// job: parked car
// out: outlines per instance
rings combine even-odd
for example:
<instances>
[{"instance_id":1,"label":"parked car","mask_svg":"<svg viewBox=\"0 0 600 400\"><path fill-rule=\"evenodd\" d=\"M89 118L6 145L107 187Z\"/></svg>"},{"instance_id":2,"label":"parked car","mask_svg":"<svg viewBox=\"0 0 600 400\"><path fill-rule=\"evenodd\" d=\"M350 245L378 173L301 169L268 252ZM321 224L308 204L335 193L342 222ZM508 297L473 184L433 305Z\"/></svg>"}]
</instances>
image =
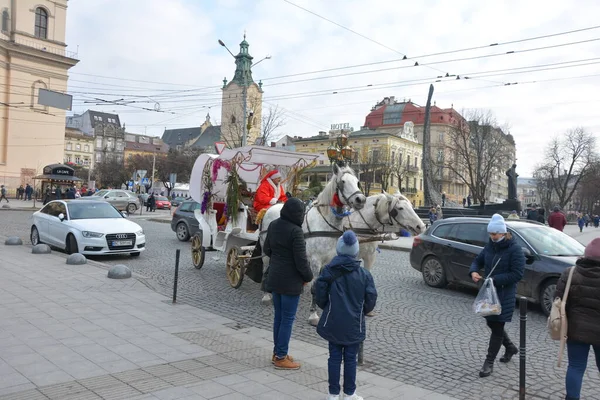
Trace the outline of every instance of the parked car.
<instances>
[{"instance_id":1,"label":"parked car","mask_svg":"<svg viewBox=\"0 0 600 400\"><path fill-rule=\"evenodd\" d=\"M177 207L187 199L183 197L176 197L171 200L171 204L173 207Z\"/></svg>"},{"instance_id":2,"label":"parked car","mask_svg":"<svg viewBox=\"0 0 600 400\"><path fill-rule=\"evenodd\" d=\"M488 241L489 237L487 230L488 218L457 217L437 221L422 234L414 238L413 246L410 255L411 266L422 273L423 279L427 285L440 288L446 286L449 282L476 288L469 275L469 269L473 261ZM551 308L557 281L563 271L574 264L579 257L583 256L585 247L581 243L560 231L535 222L520 220L506 220L508 230L523 249L527 260L524 276L517 288L518 295L526 297L532 301L540 304L543 311L548 315Z\"/></svg>"},{"instance_id":3,"label":"parked car","mask_svg":"<svg viewBox=\"0 0 600 400\"><path fill-rule=\"evenodd\" d=\"M91 196L81 197L81 199L88 200L97 200L102 199L112 204L116 208L121 211L126 211L130 214L134 214L141 205L140 201L135 193L126 190L114 189L104 189L98 191Z\"/></svg>"},{"instance_id":4,"label":"parked car","mask_svg":"<svg viewBox=\"0 0 600 400\"><path fill-rule=\"evenodd\" d=\"M65 250L68 254L81 253L87 255L102 255L128 253L132 256L139 256L141 252L145 250L145 236L143 230L138 224L126 219L124 213L119 212L114 206L107 202L101 200L91 201L77 200L56 200L50 202L32 215L33 221L31 228L30 238L33 245L44 243Z\"/></svg>"},{"instance_id":5,"label":"parked car","mask_svg":"<svg viewBox=\"0 0 600 400\"><path fill-rule=\"evenodd\" d=\"M194 215L194 211L201 208L200 204L192 200L186 200L177 208L173 214L171 225L172 230L176 233L178 240L183 241L187 241L200 230L198 222Z\"/></svg>"},{"instance_id":6,"label":"parked car","mask_svg":"<svg viewBox=\"0 0 600 400\"><path fill-rule=\"evenodd\" d=\"M171 203L167 197L163 196L155 196L155 205L157 209L171 209Z\"/></svg>"}]
</instances>

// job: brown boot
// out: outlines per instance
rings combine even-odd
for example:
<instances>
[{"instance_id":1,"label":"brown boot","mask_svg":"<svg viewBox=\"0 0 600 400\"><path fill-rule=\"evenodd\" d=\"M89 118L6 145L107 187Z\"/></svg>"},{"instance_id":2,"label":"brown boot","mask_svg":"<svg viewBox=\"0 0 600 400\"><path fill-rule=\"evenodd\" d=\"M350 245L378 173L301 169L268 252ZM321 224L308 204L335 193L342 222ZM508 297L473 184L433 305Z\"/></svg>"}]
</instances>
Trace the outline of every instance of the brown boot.
<instances>
[{"instance_id":1,"label":"brown boot","mask_svg":"<svg viewBox=\"0 0 600 400\"><path fill-rule=\"evenodd\" d=\"M274 364L275 369L286 370L296 370L300 368L301 366L300 364L291 360L289 356L287 356L282 359L280 359L276 358Z\"/></svg>"},{"instance_id":2,"label":"brown boot","mask_svg":"<svg viewBox=\"0 0 600 400\"><path fill-rule=\"evenodd\" d=\"M276 355L274 354L273 353L272 360L272 364L275 364L276 359ZM291 361L293 362L294 360L295 359L291 356L289 355L285 356Z\"/></svg>"}]
</instances>

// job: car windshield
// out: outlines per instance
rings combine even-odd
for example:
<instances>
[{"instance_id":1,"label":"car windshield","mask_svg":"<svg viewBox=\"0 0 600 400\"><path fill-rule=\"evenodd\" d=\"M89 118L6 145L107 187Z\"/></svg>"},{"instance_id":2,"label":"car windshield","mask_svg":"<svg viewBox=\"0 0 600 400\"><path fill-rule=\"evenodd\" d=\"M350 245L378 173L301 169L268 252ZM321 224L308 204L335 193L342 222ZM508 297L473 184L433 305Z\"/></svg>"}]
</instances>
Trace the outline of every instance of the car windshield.
<instances>
[{"instance_id":1,"label":"car windshield","mask_svg":"<svg viewBox=\"0 0 600 400\"><path fill-rule=\"evenodd\" d=\"M123 218L122 214L109 203L105 202L79 202L75 201L68 204L69 215L71 220L90 219Z\"/></svg>"},{"instance_id":2,"label":"car windshield","mask_svg":"<svg viewBox=\"0 0 600 400\"><path fill-rule=\"evenodd\" d=\"M107 192L108 194L108 190L101 190L93 194L93 196L104 196Z\"/></svg>"},{"instance_id":3,"label":"car windshield","mask_svg":"<svg viewBox=\"0 0 600 400\"><path fill-rule=\"evenodd\" d=\"M162 196L156 196L156 200L164 201L168 201L168 199L166 197Z\"/></svg>"},{"instance_id":4,"label":"car windshield","mask_svg":"<svg viewBox=\"0 0 600 400\"><path fill-rule=\"evenodd\" d=\"M582 256L584 252L585 248L581 243L569 236L553 228L543 227L525 227L518 229L518 233L540 254L551 256Z\"/></svg>"}]
</instances>

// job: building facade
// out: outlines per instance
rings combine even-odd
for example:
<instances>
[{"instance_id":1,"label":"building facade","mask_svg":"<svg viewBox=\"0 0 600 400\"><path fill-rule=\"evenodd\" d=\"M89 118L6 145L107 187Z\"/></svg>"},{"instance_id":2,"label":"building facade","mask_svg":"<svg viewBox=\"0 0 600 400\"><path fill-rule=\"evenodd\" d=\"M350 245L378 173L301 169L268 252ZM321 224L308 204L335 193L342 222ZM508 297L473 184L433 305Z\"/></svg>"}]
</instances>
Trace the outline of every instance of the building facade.
<instances>
[{"instance_id":1,"label":"building facade","mask_svg":"<svg viewBox=\"0 0 600 400\"><path fill-rule=\"evenodd\" d=\"M138 155L144 156L165 155L169 152L169 146L164 143L160 138L151 136L128 133L125 133L124 161L126 166L129 158Z\"/></svg>"},{"instance_id":2,"label":"building facade","mask_svg":"<svg viewBox=\"0 0 600 400\"><path fill-rule=\"evenodd\" d=\"M215 151L215 142L221 141L221 126L212 125L210 118L210 114L207 114L204 122L200 127L185 128L165 130L162 136L162 142L166 144L170 149L182 150L185 148L190 148L199 149L205 152L214 153Z\"/></svg>"},{"instance_id":3,"label":"building facade","mask_svg":"<svg viewBox=\"0 0 600 400\"><path fill-rule=\"evenodd\" d=\"M74 128L65 128L64 164L72 164L92 170L94 166L94 138L85 134L79 130Z\"/></svg>"},{"instance_id":4,"label":"building facade","mask_svg":"<svg viewBox=\"0 0 600 400\"><path fill-rule=\"evenodd\" d=\"M270 147L280 148L281 149L291 151L295 151L295 141L301 137L292 137L288 135L285 135L276 141L270 143Z\"/></svg>"},{"instance_id":5,"label":"building facade","mask_svg":"<svg viewBox=\"0 0 600 400\"><path fill-rule=\"evenodd\" d=\"M69 128L73 128L78 129L85 134L90 136L94 136L95 128L103 124L108 124L121 127L120 119L118 115L90 110L88 110L82 114L74 114L76 115L66 117L66 126Z\"/></svg>"},{"instance_id":6,"label":"building facade","mask_svg":"<svg viewBox=\"0 0 600 400\"><path fill-rule=\"evenodd\" d=\"M246 100L247 145L254 145L261 138L262 126L262 97L263 93L261 81L257 84L253 81L251 68L253 58L249 53L249 45L244 36L244 40L240 44L240 52L235 57L236 70L232 80L228 83L226 77L223 81L221 116L221 139L231 148L242 146L242 138L244 131L244 100Z\"/></svg>"},{"instance_id":7,"label":"building facade","mask_svg":"<svg viewBox=\"0 0 600 400\"><path fill-rule=\"evenodd\" d=\"M77 54L66 50L65 38L67 7L67 0L0 0L0 79L5 89L0 94L0 111L1 115L0 132L0 181L7 186L10 190L22 184L33 183L32 178L41 173L45 165L60 163L64 158L64 146L65 134L64 125L66 111L38 104L39 89L47 89L63 93L67 91L68 70L78 63Z\"/></svg>"},{"instance_id":8,"label":"building facade","mask_svg":"<svg viewBox=\"0 0 600 400\"><path fill-rule=\"evenodd\" d=\"M373 129L364 128L358 131L333 129L329 132L321 131L317 136L294 139L296 151L301 152L318 153L326 157L327 150L337 139L340 134L348 135L348 144L353 150L352 168L358 173L364 193L375 194L384 190L390 193L394 193L399 190L412 201L415 207L423 206L423 175L421 167L422 147L410 122L406 128L398 131L394 134Z\"/></svg>"}]
</instances>

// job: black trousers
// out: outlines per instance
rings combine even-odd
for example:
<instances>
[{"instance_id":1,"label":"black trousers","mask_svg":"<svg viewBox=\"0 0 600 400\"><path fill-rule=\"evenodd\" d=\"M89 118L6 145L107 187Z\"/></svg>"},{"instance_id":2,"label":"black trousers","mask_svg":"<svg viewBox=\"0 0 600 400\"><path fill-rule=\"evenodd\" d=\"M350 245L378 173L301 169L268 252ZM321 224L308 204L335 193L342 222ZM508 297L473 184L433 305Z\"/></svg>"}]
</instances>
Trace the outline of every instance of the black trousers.
<instances>
[{"instance_id":1,"label":"black trousers","mask_svg":"<svg viewBox=\"0 0 600 400\"><path fill-rule=\"evenodd\" d=\"M505 322L491 321L486 320L487 325L491 330L491 334L489 342L487 358L488 362L493 362L496 358L498 353L503 345L507 348L514 345L510 339L504 328L505 326Z\"/></svg>"}]
</instances>

